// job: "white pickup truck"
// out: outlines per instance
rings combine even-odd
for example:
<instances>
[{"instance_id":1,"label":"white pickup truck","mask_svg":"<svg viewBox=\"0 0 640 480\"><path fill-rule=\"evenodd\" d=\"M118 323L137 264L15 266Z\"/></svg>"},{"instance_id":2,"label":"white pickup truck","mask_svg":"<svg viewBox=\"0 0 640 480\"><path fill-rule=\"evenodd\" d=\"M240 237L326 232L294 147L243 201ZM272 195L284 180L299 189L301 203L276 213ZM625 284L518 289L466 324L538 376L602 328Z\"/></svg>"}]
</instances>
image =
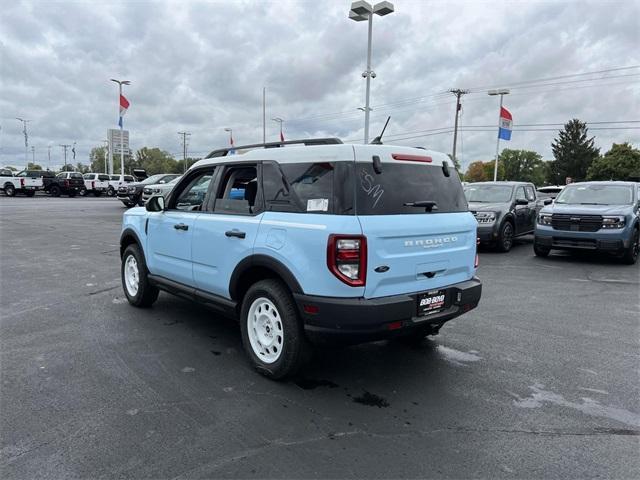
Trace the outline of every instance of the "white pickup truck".
<instances>
[{"instance_id":1,"label":"white pickup truck","mask_svg":"<svg viewBox=\"0 0 640 480\"><path fill-rule=\"evenodd\" d=\"M85 196L90 193L92 193L97 197L101 196L104 193L106 193L109 187L109 183L110 177L106 174L92 173L88 173L83 175L84 183L84 188L80 192L80 196Z\"/></svg>"},{"instance_id":2,"label":"white pickup truck","mask_svg":"<svg viewBox=\"0 0 640 480\"><path fill-rule=\"evenodd\" d=\"M20 172L14 176L9 172L4 170L0 176L0 188L4 191L6 195L12 197L19 193L25 194L26 196L33 197L37 190L43 189L42 171L26 170Z\"/></svg>"},{"instance_id":3,"label":"white pickup truck","mask_svg":"<svg viewBox=\"0 0 640 480\"><path fill-rule=\"evenodd\" d=\"M107 195L111 197L115 196L119 187L132 183L136 181L135 177L131 175L111 175L110 177L109 186L107 190Z\"/></svg>"}]
</instances>

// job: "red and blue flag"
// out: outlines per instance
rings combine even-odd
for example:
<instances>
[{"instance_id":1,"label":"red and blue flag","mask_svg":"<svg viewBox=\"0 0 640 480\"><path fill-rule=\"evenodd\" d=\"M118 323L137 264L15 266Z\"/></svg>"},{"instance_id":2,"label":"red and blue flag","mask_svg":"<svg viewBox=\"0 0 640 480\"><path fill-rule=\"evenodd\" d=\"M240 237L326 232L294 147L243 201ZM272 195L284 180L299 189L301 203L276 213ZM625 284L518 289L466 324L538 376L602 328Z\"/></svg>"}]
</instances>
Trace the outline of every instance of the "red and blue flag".
<instances>
[{"instance_id":1,"label":"red and blue flag","mask_svg":"<svg viewBox=\"0 0 640 480\"><path fill-rule=\"evenodd\" d=\"M505 108L501 107L500 113L499 126L499 133L498 138L509 141L511 139L512 127L512 116L510 112Z\"/></svg>"},{"instance_id":2,"label":"red and blue flag","mask_svg":"<svg viewBox=\"0 0 640 480\"><path fill-rule=\"evenodd\" d=\"M123 117L130 105L129 101L122 95L120 95L120 107L119 126L122 127L123 125Z\"/></svg>"}]
</instances>

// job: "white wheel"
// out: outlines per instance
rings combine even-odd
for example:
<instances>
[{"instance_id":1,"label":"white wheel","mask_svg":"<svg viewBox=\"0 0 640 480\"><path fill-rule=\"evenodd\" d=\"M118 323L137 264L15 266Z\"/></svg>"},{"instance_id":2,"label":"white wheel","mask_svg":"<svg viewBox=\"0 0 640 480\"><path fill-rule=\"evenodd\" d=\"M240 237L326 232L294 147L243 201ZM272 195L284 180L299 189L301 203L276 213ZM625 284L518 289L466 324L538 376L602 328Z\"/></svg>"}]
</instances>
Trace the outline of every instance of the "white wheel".
<instances>
[{"instance_id":1,"label":"white wheel","mask_svg":"<svg viewBox=\"0 0 640 480\"><path fill-rule=\"evenodd\" d=\"M124 268L125 286L129 294L133 297L137 295L139 287L139 281L140 279L138 265L136 258L133 255L129 255L126 260Z\"/></svg>"},{"instance_id":2,"label":"white wheel","mask_svg":"<svg viewBox=\"0 0 640 480\"><path fill-rule=\"evenodd\" d=\"M267 298L263 297L259 297L252 302L247 317L247 333L251 347L255 355L263 362L269 364L276 362L283 351L284 337L283 323L279 313L274 303Z\"/></svg>"}]
</instances>

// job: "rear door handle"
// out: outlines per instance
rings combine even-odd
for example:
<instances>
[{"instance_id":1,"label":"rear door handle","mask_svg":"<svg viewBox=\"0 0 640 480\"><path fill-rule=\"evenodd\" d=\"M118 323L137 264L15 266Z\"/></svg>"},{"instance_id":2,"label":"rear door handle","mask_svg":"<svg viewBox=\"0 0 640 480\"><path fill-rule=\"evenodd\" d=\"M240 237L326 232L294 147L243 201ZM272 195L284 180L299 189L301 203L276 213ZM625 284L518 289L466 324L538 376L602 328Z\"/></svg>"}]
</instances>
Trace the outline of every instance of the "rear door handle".
<instances>
[{"instance_id":1,"label":"rear door handle","mask_svg":"<svg viewBox=\"0 0 640 480\"><path fill-rule=\"evenodd\" d=\"M174 224L174 228L177 230L182 230L187 231L189 227L185 224L182 223L178 224Z\"/></svg>"},{"instance_id":2,"label":"rear door handle","mask_svg":"<svg viewBox=\"0 0 640 480\"><path fill-rule=\"evenodd\" d=\"M231 231L226 231L225 234L228 237L236 237L242 239L243 239L246 237L246 233L238 230L229 230Z\"/></svg>"}]
</instances>

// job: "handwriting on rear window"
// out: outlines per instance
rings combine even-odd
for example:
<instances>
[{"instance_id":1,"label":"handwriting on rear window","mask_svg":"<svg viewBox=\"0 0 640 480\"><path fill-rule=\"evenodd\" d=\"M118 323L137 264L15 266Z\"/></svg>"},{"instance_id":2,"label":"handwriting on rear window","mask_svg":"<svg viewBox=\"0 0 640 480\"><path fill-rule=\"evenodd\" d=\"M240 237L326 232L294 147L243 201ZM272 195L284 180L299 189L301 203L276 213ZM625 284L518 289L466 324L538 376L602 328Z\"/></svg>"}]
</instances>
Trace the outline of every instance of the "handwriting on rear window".
<instances>
[{"instance_id":1,"label":"handwriting on rear window","mask_svg":"<svg viewBox=\"0 0 640 480\"><path fill-rule=\"evenodd\" d=\"M363 169L360 176L361 178L361 187L368 196L372 198L373 202L373 208L375 208L382 197L384 193L383 187L379 184L375 184L375 178L365 170Z\"/></svg>"}]
</instances>

